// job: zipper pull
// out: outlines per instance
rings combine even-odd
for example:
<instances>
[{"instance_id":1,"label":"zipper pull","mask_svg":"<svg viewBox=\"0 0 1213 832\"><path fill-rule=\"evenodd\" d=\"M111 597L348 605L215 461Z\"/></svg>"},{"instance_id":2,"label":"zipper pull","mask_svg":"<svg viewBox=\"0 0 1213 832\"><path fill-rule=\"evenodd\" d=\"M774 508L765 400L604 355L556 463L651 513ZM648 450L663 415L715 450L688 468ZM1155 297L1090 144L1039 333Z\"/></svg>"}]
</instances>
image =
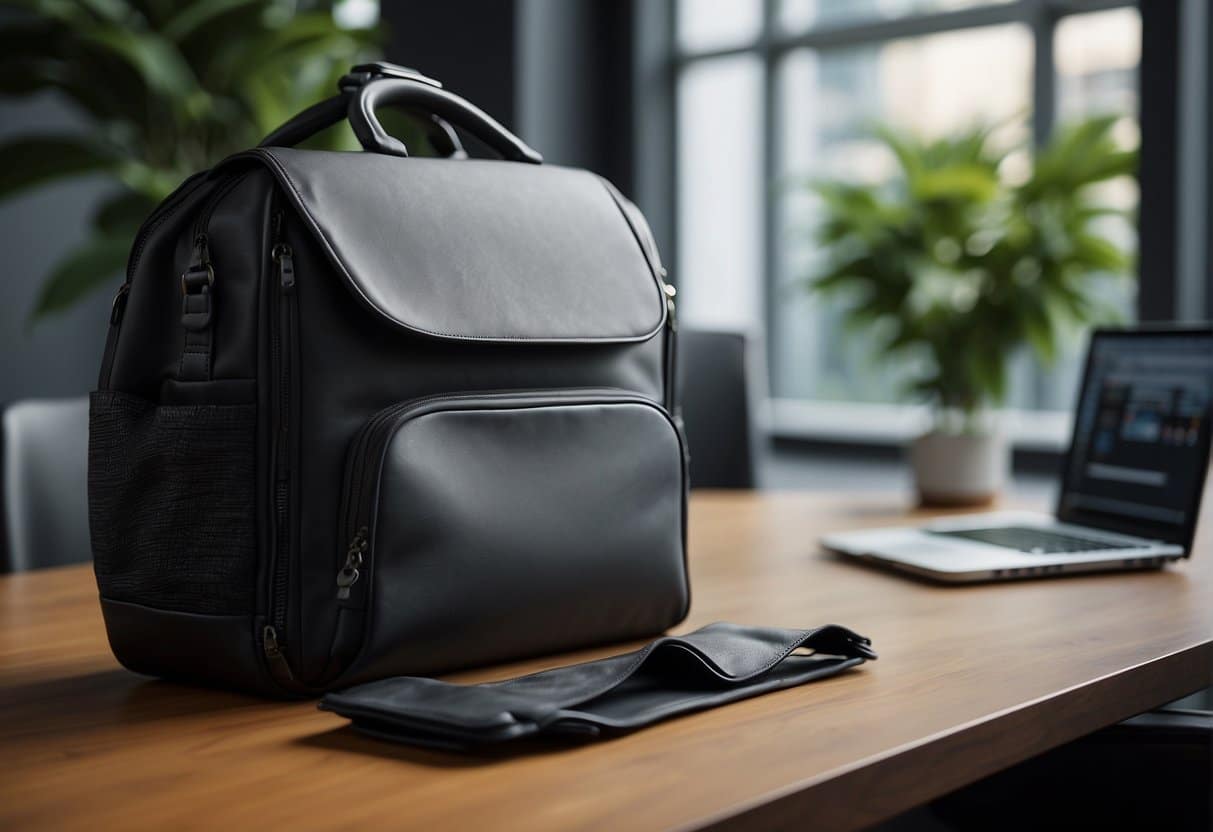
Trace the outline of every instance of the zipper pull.
<instances>
[{"instance_id":1,"label":"zipper pull","mask_svg":"<svg viewBox=\"0 0 1213 832\"><path fill-rule=\"evenodd\" d=\"M281 289L288 294L293 291L295 286L295 274L292 249L287 245L281 243L275 246L273 255L278 265Z\"/></svg>"},{"instance_id":2,"label":"zipper pull","mask_svg":"<svg viewBox=\"0 0 1213 832\"><path fill-rule=\"evenodd\" d=\"M280 682L288 684L294 684L294 678L286 659L281 650L276 630L273 626L267 625L263 628L262 637L262 646L272 675Z\"/></svg>"},{"instance_id":3,"label":"zipper pull","mask_svg":"<svg viewBox=\"0 0 1213 832\"><path fill-rule=\"evenodd\" d=\"M208 235L204 232L200 232L195 236L194 243L194 262L199 266L203 268L210 265L209 248L209 242Z\"/></svg>"},{"instance_id":4,"label":"zipper pull","mask_svg":"<svg viewBox=\"0 0 1213 832\"><path fill-rule=\"evenodd\" d=\"M364 563L364 556L368 546L368 527L362 526L349 545L344 563L336 576L337 594L337 600L348 600L351 593L351 588L358 580L360 576L359 567Z\"/></svg>"},{"instance_id":5,"label":"zipper pull","mask_svg":"<svg viewBox=\"0 0 1213 832\"><path fill-rule=\"evenodd\" d=\"M677 331L677 324L675 300L674 299L677 293L676 287L671 284L662 282L662 291L666 297L666 301L668 312L668 322L671 330Z\"/></svg>"}]
</instances>

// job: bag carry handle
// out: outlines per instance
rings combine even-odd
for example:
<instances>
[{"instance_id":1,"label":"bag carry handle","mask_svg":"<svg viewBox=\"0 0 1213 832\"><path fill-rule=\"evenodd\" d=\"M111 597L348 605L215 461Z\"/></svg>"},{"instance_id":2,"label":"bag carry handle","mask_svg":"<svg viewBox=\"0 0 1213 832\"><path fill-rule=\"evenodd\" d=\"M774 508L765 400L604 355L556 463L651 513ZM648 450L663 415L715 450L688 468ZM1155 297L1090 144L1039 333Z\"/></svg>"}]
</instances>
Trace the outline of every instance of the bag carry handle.
<instances>
[{"instance_id":1,"label":"bag carry handle","mask_svg":"<svg viewBox=\"0 0 1213 832\"><path fill-rule=\"evenodd\" d=\"M366 150L396 156L408 156L405 145L386 132L375 115L375 110L386 105L402 106L428 112L474 135L506 160L542 164L542 156L486 113L464 99L430 84L404 78L379 77L371 80L359 88L350 99L348 117L355 134Z\"/></svg>"},{"instance_id":2,"label":"bag carry handle","mask_svg":"<svg viewBox=\"0 0 1213 832\"><path fill-rule=\"evenodd\" d=\"M292 147L342 120L346 116L351 93L344 92L308 107L264 137L257 147Z\"/></svg>"},{"instance_id":3,"label":"bag carry handle","mask_svg":"<svg viewBox=\"0 0 1213 832\"><path fill-rule=\"evenodd\" d=\"M351 94L343 93L320 102L304 110L269 134L259 143L258 147L292 147L344 119L348 113ZM428 115L433 125L429 137L438 155L451 159L469 158L458 136L449 123L435 115Z\"/></svg>"},{"instance_id":4,"label":"bag carry handle","mask_svg":"<svg viewBox=\"0 0 1213 832\"><path fill-rule=\"evenodd\" d=\"M498 122L468 101L441 89L441 84L410 69L380 62L356 67L339 82L341 93L309 107L266 136L258 146L293 146L347 117L364 150L398 156L408 156L404 143L386 133L375 114L376 109L382 106L396 106L428 114L438 129L435 137L448 157L462 158L466 156L451 125L461 127L477 137L505 159L540 164L543 157Z\"/></svg>"}]
</instances>

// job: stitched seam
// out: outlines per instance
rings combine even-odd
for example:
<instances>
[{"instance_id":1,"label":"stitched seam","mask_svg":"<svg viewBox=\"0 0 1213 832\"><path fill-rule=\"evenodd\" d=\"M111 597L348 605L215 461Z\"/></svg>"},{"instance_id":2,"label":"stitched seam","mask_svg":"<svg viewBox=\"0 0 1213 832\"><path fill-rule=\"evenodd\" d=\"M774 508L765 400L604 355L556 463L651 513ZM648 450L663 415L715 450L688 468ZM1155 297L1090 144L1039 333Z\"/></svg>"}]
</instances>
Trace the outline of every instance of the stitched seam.
<instances>
[{"instance_id":1,"label":"stitched seam","mask_svg":"<svg viewBox=\"0 0 1213 832\"><path fill-rule=\"evenodd\" d=\"M299 210L306 218L314 233L321 242L329 255L337 264L358 296L377 313L398 325L415 332L436 337L474 341L540 343L556 344L567 343L631 343L647 341L660 332L665 323L666 315L664 311L657 326L647 333L618 337L539 338L526 336L503 335L493 336L471 335L430 329L406 322L385 311L372 301L357 283L345 263L308 209L297 187L280 161L267 149L259 148L248 152L264 156L270 160L280 179L294 194ZM652 273L652 267L645 256L646 264Z\"/></svg>"}]
</instances>

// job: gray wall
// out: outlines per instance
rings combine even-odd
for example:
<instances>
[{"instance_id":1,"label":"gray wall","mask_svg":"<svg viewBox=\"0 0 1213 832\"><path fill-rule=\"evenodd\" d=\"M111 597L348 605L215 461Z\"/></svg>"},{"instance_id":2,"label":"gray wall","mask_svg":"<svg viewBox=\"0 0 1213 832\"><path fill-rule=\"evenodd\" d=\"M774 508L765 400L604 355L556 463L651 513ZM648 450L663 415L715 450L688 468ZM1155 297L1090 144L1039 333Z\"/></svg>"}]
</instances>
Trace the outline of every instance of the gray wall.
<instances>
[{"instance_id":1,"label":"gray wall","mask_svg":"<svg viewBox=\"0 0 1213 832\"><path fill-rule=\"evenodd\" d=\"M0 203L0 251L4 252L0 295L0 405L22 398L84 395L94 386L105 336L112 294L122 279L116 274L111 284L65 314L30 325L29 320L43 277L61 256L86 237L89 219L96 201L111 187L101 178L60 183ZM82 121L65 104L50 94L28 99L0 99L0 142L27 132L52 133L81 129ZM5 165L21 165L21 159L5 159Z\"/></svg>"}]
</instances>

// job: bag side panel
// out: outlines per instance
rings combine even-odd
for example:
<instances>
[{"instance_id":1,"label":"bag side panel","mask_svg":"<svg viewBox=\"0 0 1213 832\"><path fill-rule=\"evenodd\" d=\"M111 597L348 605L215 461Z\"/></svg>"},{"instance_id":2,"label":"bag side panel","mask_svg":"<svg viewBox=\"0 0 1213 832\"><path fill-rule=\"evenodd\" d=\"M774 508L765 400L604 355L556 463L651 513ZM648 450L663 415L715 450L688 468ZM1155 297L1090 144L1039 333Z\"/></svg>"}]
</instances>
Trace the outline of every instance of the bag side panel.
<instances>
[{"instance_id":1,"label":"bag side panel","mask_svg":"<svg viewBox=\"0 0 1213 832\"><path fill-rule=\"evenodd\" d=\"M262 503L264 429L259 419L260 293L268 253L264 244L272 185L262 171L252 168L205 182L149 226L145 241L136 247L127 304L118 329L107 388L93 393L90 411L89 500L96 573L112 647L121 663L139 672L267 691L260 655L252 649L260 594ZM185 337L180 276L194 260L194 236L204 223L215 272L212 294L212 354L210 379L184 382L177 378ZM166 650L166 638L178 630L190 637Z\"/></svg>"}]
</instances>

